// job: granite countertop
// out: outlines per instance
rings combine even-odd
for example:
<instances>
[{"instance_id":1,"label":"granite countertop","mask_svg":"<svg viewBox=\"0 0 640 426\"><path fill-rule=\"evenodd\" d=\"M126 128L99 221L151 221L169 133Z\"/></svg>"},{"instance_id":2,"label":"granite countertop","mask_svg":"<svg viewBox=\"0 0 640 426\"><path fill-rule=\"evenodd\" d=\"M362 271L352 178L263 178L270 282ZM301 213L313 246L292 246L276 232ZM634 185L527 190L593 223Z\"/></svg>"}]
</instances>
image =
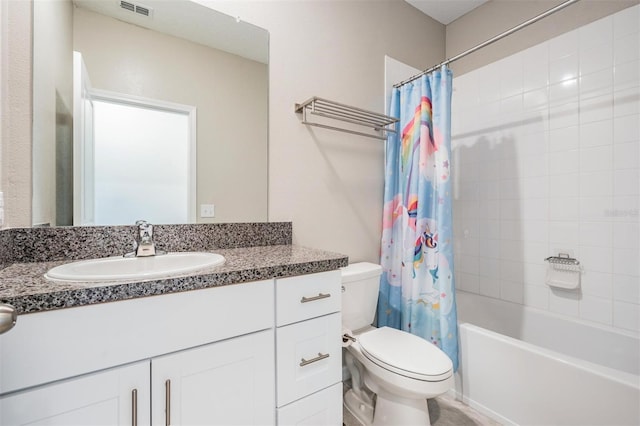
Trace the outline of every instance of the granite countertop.
<instances>
[{"instance_id":1,"label":"granite countertop","mask_svg":"<svg viewBox=\"0 0 640 426\"><path fill-rule=\"evenodd\" d=\"M82 282L58 283L45 279L43 274L51 268L72 261L14 263L0 271L0 303L8 303L14 306L20 314L25 314L136 298L254 281L273 278L278 278L333 270L347 265L348 257L340 254L292 245L273 245L241 248L219 249L211 251L225 256L226 261L223 265L201 270L195 273L167 278L139 281L87 283Z\"/></svg>"}]
</instances>

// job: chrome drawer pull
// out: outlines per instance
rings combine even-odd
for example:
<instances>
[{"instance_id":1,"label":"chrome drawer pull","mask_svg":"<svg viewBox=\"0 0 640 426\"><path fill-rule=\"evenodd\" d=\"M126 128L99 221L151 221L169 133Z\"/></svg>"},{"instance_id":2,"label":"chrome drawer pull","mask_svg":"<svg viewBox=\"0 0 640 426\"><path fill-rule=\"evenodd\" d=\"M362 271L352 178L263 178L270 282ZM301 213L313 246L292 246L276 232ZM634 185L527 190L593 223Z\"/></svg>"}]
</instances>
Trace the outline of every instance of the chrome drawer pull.
<instances>
[{"instance_id":1,"label":"chrome drawer pull","mask_svg":"<svg viewBox=\"0 0 640 426\"><path fill-rule=\"evenodd\" d=\"M329 293L326 294L320 293L316 296L310 297L305 297L303 296L300 301L300 303L305 303L323 299L331 297L331 294Z\"/></svg>"},{"instance_id":2,"label":"chrome drawer pull","mask_svg":"<svg viewBox=\"0 0 640 426\"><path fill-rule=\"evenodd\" d=\"M330 354L326 354L318 353L318 356L314 358L309 360L305 360L304 358L301 359L300 366L303 367L310 364L321 360L330 357Z\"/></svg>"},{"instance_id":3,"label":"chrome drawer pull","mask_svg":"<svg viewBox=\"0 0 640 426\"><path fill-rule=\"evenodd\" d=\"M167 379L165 382L165 426L170 426L171 422L171 380Z\"/></svg>"},{"instance_id":4,"label":"chrome drawer pull","mask_svg":"<svg viewBox=\"0 0 640 426\"><path fill-rule=\"evenodd\" d=\"M132 420L131 422L132 426L137 426L138 422L137 405L137 389L133 389L132 392Z\"/></svg>"}]
</instances>

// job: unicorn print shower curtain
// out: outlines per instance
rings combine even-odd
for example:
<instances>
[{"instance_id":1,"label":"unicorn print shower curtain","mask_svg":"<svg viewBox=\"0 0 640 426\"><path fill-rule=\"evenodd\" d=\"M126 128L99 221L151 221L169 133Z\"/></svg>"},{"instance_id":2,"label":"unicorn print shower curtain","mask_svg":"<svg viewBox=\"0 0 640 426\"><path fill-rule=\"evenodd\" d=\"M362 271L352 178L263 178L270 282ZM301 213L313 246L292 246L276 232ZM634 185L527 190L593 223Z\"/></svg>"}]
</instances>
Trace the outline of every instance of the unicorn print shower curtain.
<instances>
[{"instance_id":1,"label":"unicorn print shower curtain","mask_svg":"<svg viewBox=\"0 0 640 426\"><path fill-rule=\"evenodd\" d=\"M445 67L393 90L389 115L399 118L396 135L391 132L387 140L385 167L385 182L381 260L383 268L378 306L378 326L390 326L420 336L441 348L452 359L456 371L458 366L457 322L453 266L453 251L450 167L451 145L450 131L452 82L452 72Z\"/></svg>"}]
</instances>

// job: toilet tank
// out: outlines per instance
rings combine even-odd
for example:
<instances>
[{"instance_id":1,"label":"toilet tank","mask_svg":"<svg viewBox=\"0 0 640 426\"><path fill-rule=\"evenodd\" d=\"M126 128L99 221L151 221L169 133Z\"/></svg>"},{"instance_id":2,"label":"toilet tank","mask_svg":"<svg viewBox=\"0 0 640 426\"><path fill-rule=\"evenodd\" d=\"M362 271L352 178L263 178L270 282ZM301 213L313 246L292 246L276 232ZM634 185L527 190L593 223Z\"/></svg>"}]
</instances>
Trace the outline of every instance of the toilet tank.
<instances>
[{"instance_id":1,"label":"toilet tank","mask_svg":"<svg viewBox=\"0 0 640 426\"><path fill-rule=\"evenodd\" d=\"M354 331L362 328L371 325L374 319L377 305L379 285L382 272L381 266L373 263L362 262L351 264L341 269L343 290L342 297L342 323L344 327Z\"/></svg>"}]
</instances>

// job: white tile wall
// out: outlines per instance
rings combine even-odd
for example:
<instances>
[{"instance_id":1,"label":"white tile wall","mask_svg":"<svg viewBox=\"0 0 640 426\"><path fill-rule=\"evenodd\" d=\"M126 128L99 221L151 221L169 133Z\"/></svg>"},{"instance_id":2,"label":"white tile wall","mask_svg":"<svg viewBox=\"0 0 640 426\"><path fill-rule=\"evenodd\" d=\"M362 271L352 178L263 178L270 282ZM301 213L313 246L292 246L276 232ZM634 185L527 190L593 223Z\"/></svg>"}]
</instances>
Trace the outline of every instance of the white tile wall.
<instances>
[{"instance_id":1,"label":"white tile wall","mask_svg":"<svg viewBox=\"0 0 640 426\"><path fill-rule=\"evenodd\" d=\"M454 191L454 224L457 285L461 289L627 330L640 331L640 5L637 5L454 79L453 113ZM543 259L560 251L571 253L583 264L581 291L552 290L545 285L546 264Z\"/></svg>"}]
</instances>

